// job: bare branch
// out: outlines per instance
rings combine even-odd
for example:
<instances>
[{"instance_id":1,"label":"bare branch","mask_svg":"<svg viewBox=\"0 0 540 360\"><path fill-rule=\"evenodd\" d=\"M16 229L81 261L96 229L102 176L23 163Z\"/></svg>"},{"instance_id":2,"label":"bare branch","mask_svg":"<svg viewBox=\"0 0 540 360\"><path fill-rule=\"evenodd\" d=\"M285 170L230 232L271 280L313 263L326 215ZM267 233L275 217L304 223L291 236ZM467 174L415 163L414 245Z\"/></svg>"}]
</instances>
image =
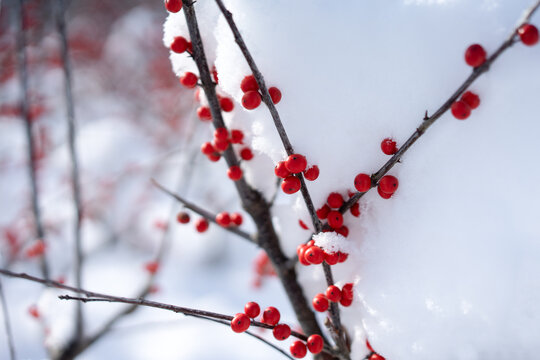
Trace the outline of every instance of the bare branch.
<instances>
[{"instance_id":1,"label":"bare branch","mask_svg":"<svg viewBox=\"0 0 540 360\"><path fill-rule=\"evenodd\" d=\"M372 183L371 188L376 187L379 181L402 157L405 153L426 131L430 126L446 112L459 97L479 76L488 71L493 62L506 50L512 46L516 42L518 29L525 23L529 21L530 18L540 6L540 0L525 12L523 18L513 30L508 37L490 57L488 57L484 63L478 67L474 68L472 72L469 76L461 85L431 116L427 117L427 113L419 127L415 131L391 158L375 173L371 175ZM365 193L356 192L348 201L343 204L339 211L343 213L350 209Z\"/></svg>"},{"instance_id":2,"label":"bare branch","mask_svg":"<svg viewBox=\"0 0 540 360\"><path fill-rule=\"evenodd\" d=\"M2 303L2 309L4 320L4 325L6 333L10 356L10 360L16 360L16 355L14 343L13 336L10 323L8 307L6 299L4 292L2 281L0 281L0 300Z\"/></svg>"},{"instance_id":3,"label":"bare branch","mask_svg":"<svg viewBox=\"0 0 540 360\"><path fill-rule=\"evenodd\" d=\"M162 191L174 198L183 204L187 208L191 210L200 215L209 221L217 224L216 220L216 215L190 202L178 195L172 192L161 185L156 180L152 179L152 183ZM254 237L236 227L222 227L222 228L239 236L253 243L257 243Z\"/></svg>"}]
</instances>

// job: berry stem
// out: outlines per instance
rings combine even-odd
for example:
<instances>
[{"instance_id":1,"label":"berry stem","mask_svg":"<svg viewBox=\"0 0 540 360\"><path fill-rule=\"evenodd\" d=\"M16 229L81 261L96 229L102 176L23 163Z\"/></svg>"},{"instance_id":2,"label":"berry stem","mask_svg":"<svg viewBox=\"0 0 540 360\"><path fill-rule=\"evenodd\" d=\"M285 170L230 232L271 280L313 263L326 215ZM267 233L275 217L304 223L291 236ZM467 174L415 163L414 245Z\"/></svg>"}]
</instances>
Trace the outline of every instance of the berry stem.
<instances>
[{"instance_id":1,"label":"berry stem","mask_svg":"<svg viewBox=\"0 0 540 360\"><path fill-rule=\"evenodd\" d=\"M459 97L479 76L488 71L492 63L506 50L519 41L518 36L518 29L525 23L529 22L529 19L540 6L540 0L537 0L534 5L527 10L521 20L512 31L508 37L486 61L481 65L473 69L471 74L468 77L461 85L431 116L427 117L427 113L420 125L399 149L378 171L371 176L372 181L371 188L375 187L381 178L398 162L405 153L426 131L429 127L447 111L451 108L452 105ZM352 207L367 191L362 193L356 192L346 203L342 205L339 212L344 213Z\"/></svg>"}]
</instances>

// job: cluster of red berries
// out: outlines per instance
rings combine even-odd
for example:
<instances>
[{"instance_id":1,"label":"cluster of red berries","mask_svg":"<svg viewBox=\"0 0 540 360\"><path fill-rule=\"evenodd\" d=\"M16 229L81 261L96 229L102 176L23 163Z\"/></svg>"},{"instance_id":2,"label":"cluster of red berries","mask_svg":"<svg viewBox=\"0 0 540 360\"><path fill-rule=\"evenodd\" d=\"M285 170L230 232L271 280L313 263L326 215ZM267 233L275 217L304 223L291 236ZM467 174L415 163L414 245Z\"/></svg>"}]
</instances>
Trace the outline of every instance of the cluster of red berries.
<instances>
[{"instance_id":1,"label":"cluster of red berries","mask_svg":"<svg viewBox=\"0 0 540 360\"><path fill-rule=\"evenodd\" d=\"M282 190L287 194L292 194L297 192L301 187L301 182L297 174L303 173L305 178L310 181L313 181L317 179L319 175L319 169L317 165L314 165L307 169L307 162L306 157L300 154L291 154L286 160L278 162L274 170L276 176L284 179L281 185Z\"/></svg>"},{"instance_id":2,"label":"cluster of red berries","mask_svg":"<svg viewBox=\"0 0 540 360\"><path fill-rule=\"evenodd\" d=\"M331 302L340 303L342 306L347 307L351 305L353 298L353 283L348 283L343 286L341 290L335 285L330 285L327 289L324 294L320 293L313 298L312 303L314 309L319 312L324 312L328 310L330 304L328 303Z\"/></svg>"},{"instance_id":3,"label":"cluster of red berries","mask_svg":"<svg viewBox=\"0 0 540 360\"><path fill-rule=\"evenodd\" d=\"M244 94L241 101L244 108L251 110L255 109L261 104L262 98L259 92L259 87L255 78L252 74L247 76L245 76L240 85L240 87ZM280 102L282 95L280 90L276 87L270 87L268 90L273 103L276 104Z\"/></svg>"},{"instance_id":4,"label":"cluster of red berries","mask_svg":"<svg viewBox=\"0 0 540 360\"><path fill-rule=\"evenodd\" d=\"M214 132L214 137L212 142L206 142L202 144L201 148L201 152L208 157L209 160L215 162L221 158L221 154L226 151L230 144L243 144L244 135L242 131L237 129L233 129L229 132L225 127L218 127Z\"/></svg>"},{"instance_id":5,"label":"cluster of red berries","mask_svg":"<svg viewBox=\"0 0 540 360\"><path fill-rule=\"evenodd\" d=\"M195 223L195 228L197 232L202 233L206 231L207 230L209 226L209 222L204 218L199 218ZM182 224L186 224L190 222L190 218L189 214L183 211L182 211L177 214L177 221Z\"/></svg>"},{"instance_id":6,"label":"cluster of red berries","mask_svg":"<svg viewBox=\"0 0 540 360\"><path fill-rule=\"evenodd\" d=\"M308 243L299 245L297 248L297 253L299 261L302 265L308 266L313 264L314 265L320 264L324 261L329 265L334 265L338 263L342 263L346 261L348 257L348 254L340 251L336 252L327 252L318 246L316 246L314 240L310 240Z\"/></svg>"},{"instance_id":7,"label":"cluster of red berries","mask_svg":"<svg viewBox=\"0 0 540 360\"><path fill-rule=\"evenodd\" d=\"M480 104L480 99L478 95L470 91L466 91L461 97L461 99L454 102L451 107L451 113L456 119L463 120L469 117L471 110L476 109Z\"/></svg>"},{"instance_id":8,"label":"cluster of red berries","mask_svg":"<svg viewBox=\"0 0 540 360\"><path fill-rule=\"evenodd\" d=\"M224 227L239 226L242 224L243 220L241 214L235 212L230 214L227 212L222 212L218 214L217 213L215 221L216 219L216 221L219 225Z\"/></svg>"},{"instance_id":9,"label":"cluster of red berries","mask_svg":"<svg viewBox=\"0 0 540 360\"><path fill-rule=\"evenodd\" d=\"M41 256L44 254L46 246L44 241L42 240L37 240L27 249L26 250L26 256L29 258L33 258Z\"/></svg>"},{"instance_id":10,"label":"cluster of red berries","mask_svg":"<svg viewBox=\"0 0 540 360\"><path fill-rule=\"evenodd\" d=\"M279 323L280 317L280 311L274 307L267 307L264 311L260 320L262 323L273 326L273 335L277 340L282 341L290 337L291 333L290 325ZM245 332L251 324L251 319L255 319L261 312L260 306L255 302L249 302L245 305L243 313L239 313L231 320L231 329L237 333ZM308 337L307 341L307 345L303 342L299 340L294 342L290 347L291 354L296 358L303 358L307 354L307 350L314 354L318 354L323 350L324 342L320 335L315 334Z\"/></svg>"}]
</instances>

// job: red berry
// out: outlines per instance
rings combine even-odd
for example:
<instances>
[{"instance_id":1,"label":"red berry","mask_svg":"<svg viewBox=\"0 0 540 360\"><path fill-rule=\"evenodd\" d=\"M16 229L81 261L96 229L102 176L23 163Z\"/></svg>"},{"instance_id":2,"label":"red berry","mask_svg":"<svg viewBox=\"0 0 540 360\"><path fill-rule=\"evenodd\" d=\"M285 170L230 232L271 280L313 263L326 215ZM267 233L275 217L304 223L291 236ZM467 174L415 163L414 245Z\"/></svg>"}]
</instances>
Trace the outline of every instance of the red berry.
<instances>
[{"instance_id":1,"label":"red berry","mask_svg":"<svg viewBox=\"0 0 540 360\"><path fill-rule=\"evenodd\" d=\"M202 144L201 148L201 152L206 155L209 155L217 151L214 147L210 142L206 142Z\"/></svg>"},{"instance_id":2,"label":"red berry","mask_svg":"<svg viewBox=\"0 0 540 360\"><path fill-rule=\"evenodd\" d=\"M320 171L317 165L315 165L309 168L304 171L304 176L308 181L312 181L316 180L319 176Z\"/></svg>"},{"instance_id":3,"label":"red berry","mask_svg":"<svg viewBox=\"0 0 540 360\"><path fill-rule=\"evenodd\" d=\"M313 334L308 337L307 342L307 347L310 352L314 354L318 354L319 353L323 350L324 344L323 338L319 335L317 334Z\"/></svg>"},{"instance_id":4,"label":"red berry","mask_svg":"<svg viewBox=\"0 0 540 360\"><path fill-rule=\"evenodd\" d=\"M533 25L529 24L524 24L518 29L518 33L523 43L528 46L531 46L537 43L539 39L539 32L537 28Z\"/></svg>"},{"instance_id":5,"label":"red berry","mask_svg":"<svg viewBox=\"0 0 540 360\"><path fill-rule=\"evenodd\" d=\"M356 217L359 217L360 215L360 207L358 202L354 203L350 209L351 214Z\"/></svg>"},{"instance_id":6,"label":"red berry","mask_svg":"<svg viewBox=\"0 0 540 360\"><path fill-rule=\"evenodd\" d=\"M469 116L471 112L471 108L468 103L462 100L457 100L459 101L454 102L451 107L451 111L453 115L456 119L463 120L469 117Z\"/></svg>"},{"instance_id":7,"label":"red berry","mask_svg":"<svg viewBox=\"0 0 540 360\"><path fill-rule=\"evenodd\" d=\"M230 225L231 221L231 220L230 216L228 212L222 212L216 215L216 222L220 225L224 227L228 227Z\"/></svg>"},{"instance_id":8,"label":"red berry","mask_svg":"<svg viewBox=\"0 0 540 360\"><path fill-rule=\"evenodd\" d=\"M243 148L240 152L240 157L244 160L248 161L250 160L254 157L253 153L250 148L246 147L247 148Z\"/></svg>"},{"instance_id":9,"label":"red berry","mask_svg":"<svg viewBox=\"0 0 540 360\"><path fill-rule=\"evenodd\" d=\"M470 91L466 91L461 97L461 101L466 102L464 103L468 104L471 109L475 109L479 106L480 102L480 99L478 95Z\"/></svg>"},{"instance_id":10,"label":"red berry","mask_svg":"<svg viewBox=\"0 0 540 360\"><path fill-rule=\"evenodd\" d=\"M240 226L243 222L243 218L241 214L235 212L235 213L230 214L230 219L233 224L237 226Z\"/></svg>"},{"instance_id":11,"label":"red berry","mask_svg":"<svg viewBox=\"0 0 540 360\"><path fill-rule=\"evenodd\" d=\"M184 86L188 88L194 88L197 84L198 79L197 75L191 72L186 72L183 76L179 78L180 83Z\"/></svg>"},{"instance_id":12,"label":"red berry","mask_svg":"<svg viewBox=\"0 0 540 360\"><path fill-rule=\"evenodd\" d=\"M287 176L283 181L281 185L282 190L287 194L292 194L297 192L301 187L301 183L300 181L297 177L293 176Z\"/></svg>"},{"instance_id":13,"label":"red berry","mask_svg":"<svg viewBox=\"0 0 540 360\"><path fill-rule=\"evenodd\" d=\"M286 324L278 324L273 330L273 334L276 339L281 341L286 339L290 336L291 332L291 328Z\"/></svg>"},{"instance_id":14,"label":"red berry","mask_svg":"<svg viewBox=\"0 0 540 360\"><path fill-rule=\"evenodd\" d=\"M391 175L385 175L379 182L378 186L382 192L388 194L392 194L397 190L398 186L398 179L395 177Z\"/></svg>"},{"instance_id":15,"label":"red berry","mask_svg":"<svg viewBox=\"0 0 540 360\"><path fill-rule=\"evenodd\" d=\"M343 252L339 252L338 250L338 263L342 263L346 261L348 257L348 254Z\"/></svg>"},{"instance_id":16,"label":"red berry","mask_svg":"<svg viewBox=\"0 0 540 360\"><path fill-rule=\"evenodd\" d=\"M291 154L285 161L285 166L290 172L294 174L302 172L306 169L307 165L307 161L305 157L303 155L299 154Z\"/></svg>"},{"instance_id":17,"label":"red berry","mask_svg":"<svg viewBox=\"0 0 540 360\"><path fill-rule=\"evenodd\" d=\"M189 223L190 219L190 217L188 213L184 212L179 212L177 215L177 221L182 224L184 224Z\"/></svg>"},{"instance_id":18,"label":"red berry","mask_svg":"<svg viewBox=\"0 0 540 360\"><path fill-rule=\"evenodd\" d=\"M307 349L305 344L301 341L297 339L290 347L290 351L293 357L297 358L301 358L305 357L307 353Z\"/></svg>"},{"instance_id":19,"label":"red berry","mask_svg":"<svg viewBox=\"0 0 540 360\"><path fill-rule=\"evenodd\" d=\"M381 149L385 155L392 155L396 153L398 150L396 144L396 142L390 138L385 138L381 143Z\"/></svg>"},{"instance_id":20,"label":"red berry","mask_svg":"<svg viewBox=\"0 0 540 360\"><path fill-rule=\"evenodd\" d=\"M180 36L174 38L173 42L171 43L170 48L173 52L178 53L182 53L186 51L188 46L188 42L184 37Z\"/></svg>"},{"instance_id":21,"label":"red berry","mask_svg":"<svg viewBox=\"0 0 540 360\"><path fill-rule=\"evenodd\" d=\"M325 262L329 265L334 265L338 263L339 257L338 253L334 252L333 253L329 253L325 252L324 254L324 258Z\"/></svg>"},{"instance_id":22,"label":"red berry","mask_svg":"<svg viewBox=\"0 0 540 360\"><path fill-rule=\"evenodd\" d=\"M235 181L239 180L242 176L242 171L240 167L235 165L234 165L230 167L227 172L228 177L232 180Z\"/></svg>"},{"instance_id":23,"label":"red berry","mask_svg":"<svg viewBox=\"0 0 540 360\"><path fill-rule=\"evenodd\" d=\"M341 298L341 291L337 286L333 285L332 285L328 287L325 293L327 299L333 302L338 302Z\"/></svg>"},{"instance_id":24,"label":"red berry","mask_svg":"<svg viewBox=\"0 0 540 360\"><path fill-rule=\"evenodd\" d=\"M245 93L249 91L257 91L259 88L255 78L253 75L247 75L249 76L245 76L240 85L241 90Z\"/></svg>"},{"instance_id":25,"label":"red berry","mask_svg":"<svg viewBox=\"0 0 540 360\"><path fill-rule=\"evenodd\" d=\"M285 161L279 161L274 170L275 175L281 178L285 178L291 175L291 174L285 165Z\"/></svg>"},{"instance_id":26,"label":"red berry","mask_svg":"<svg viewBox=\"0 0 540 360\"><path fill-rule=\"evenodd\" d=\"M273 103L275 104L279 103L282 97L281 91L276 87L270 87L268 90L269 93Z\"/></svg>"},{"instance_id":27,"label":"red berry","mask_svg":"<svg viewBox=\"0 0 540 360\"><path fill-rule=\"evenodd\" d=\"M333 229L337 229L341 227L343 224L343 217L341 213L337 211L330 211L328 214L328 223Z\"/></svg>"},{"instance_id":28,"label":"red berry","mask_svg":"<svg viewBox=\"0 0 540 360\"><path fill-rule=\"evenodd\" d=\"M172 13L176 13L180 11L182 7L182 0L165 0L165 6L166 10Z\"/></svg>"},{"instance_id":29,"label":"red berry","mask_svg":"<svg viewBox=\"0 0 540 360\"><path fill-rule=\"evenodd\" d=\"M343 226L337 229L336 230L337 233L345 237L347 237L349 233L349 230L347 226Z\"/></svg>"},{"instance_id":30,"label":"red berry","mask_svg":"<svg viewBox=\"0 0 540 360\"><path fill-rule=\"evenodd\" d=\"M200 119L204 121L205 120L212 120L212 117L211 112L209 107L205 106L202 106L197 109L197 114L199 118Z\"/></svg>"},{"instance_id":31,"label":"red berry","mask_svg":"<svg viewBox=\"0 0 540 360\"><path fill-rule=\"evenodd\" d=\"M327 204L332 208L338 208L342 206L344 201L344 200L341 194L334 192L330 194L327 199Z\"/></svg>"},{"instance_id":32,"label":"red berry","mask_svg":"<svg viewBox=\"0 0 540 360\"><path fill-rule=\"evenodd\" d=\"M356 176L354 180L354 185L357 191L361 192L365 192L369 190L371 187L372 182L370 176L366 174L362 173Z\"/></svg>"},{"instance_id":33,"label":"red berry","mask_svg":"<svg viewBox=\"0 0 540 360\"><path fill-rule=\"evenodd\" d=\"M309 263L317 265L317 264L321 264L324 260L324 254L323 250L319 247L314 245L315 246L311 246L305 250L304 255L306 259Z\"/></svg>"},{"instance_id":34,"label":"red berry","mask_svg":"<svg viewBox=\"0 0 540 360\"><path fill-rule=\"evenodd\" d=\"M305 252L309 247L305 245L301 245L303 246L297 251L299 261L302 265L307 266L311 265L311 263L306 259Z\"/></svg>"},{"instance_id":35,"label":"red berry","mask_svg":"<svg viewBox=\"0 0 540 360\"><path fill-rule=\"evenodd\" d=\"M234 104L232 100L229 98L225 97L220 99L220 105L221 109L225 112L231 112L234 108Z\"/></svg>"},{"instance_id":36,"label":"red berry","mask_svg":"<svg viewBox=\"0 0 540 360\"><path fill-rule=\"evenodd\" d=\"M31 305L28 309L29 314L36 319L40 317L40 314L37 306L35 305Z\"/></svg>"},{"instance_id":37,"label":"red berry","mask_svg":"<svg viewBox=\"0 0 540 360\"><path fill-rule=\"evenodd\" d=\"M481 65L485 62L487 56L486 52L481 45L477 44L473 44L468 47L465 53L465 60L467 64L473 67L477 67Z\"/></svg>"},{"instance_id":38,"label":"red berry","mask_svg":"<svg viewBox=\"0 0 540 360\"><path fill-rule=\"evenodd\" d=\"M216 128L214 132L214 138L220 140L227 140L229 136L229 134L228 130L224 127L218 127L220 128Z\"/></svg>"},{"instance_id":39,"label":"red berry","mask_svg":"<svg viewBox=\"0 0 540 360\"><path fill-rule=\"evenodd\" d=\"M249 302L245 304L244 311L245 313L248 317L252 318L256 318L260 313L260 308L257 302Z\"/></svg>"},{"instance_id":40,"label":"red berry","mask_svg":"<svg viewBox=\"0 0 540 360\"><path fill-rule=\"evenodd\" d=\"M229 141L226 139L222 140L218 139L214 139L212 143L213 147L217 150L215 151L223 152L227 149L229 145Z\"/></svg>"},{"instance_id":41,"label":"red berry","mask_svg":"<svg viewBox=\"0 0 540 360\"><path fill-rule=\"evenodd\" d=\"M151 274L155 274L158 271L159 267L159 262L153 261L149 262L147 262L144 266L146 270L147 271Z\"/></svg>"},{"instance_id":42,"label":"red berry","mask_svg":"<svg viewBox=\"0 0 540 360\"><path fill-rule=\"evenodd\" d=\"M375 353L371 355L368 360L384 360L386 359L382 356L378 354Z\"/></svg>"},{"instance_id":43,"label":"red berry","mask_svg":"<svg viewBox=\"0 0 540 360\"><path fill-rule=\"evenodd\" d=\"M384 199L388 199L392 197L392 194L388 194L383 192L382 191L380 187L377 187L377 191L380 196Z\"/></svg>"},{"instance_id":44,"label":"red berry","mask_svg":"<svg viewBox=\"0 0 540 360\"><path fill-rule=\"evenodd\" d=\"M317 217L322 220L327 218L330 211L331 211L330 207L326 204L324 205L316 211Z\"/></svg>"},{"instance_id":45,"label":"red berry","mask_svg":"<svg viewBox=\"0 0 540 360\"><path fill-rule=\"evenodd\" d=\"M240 130L236 129L232 129L234 130L231 130L231 143L236 144L243 144L244 133Z\"/></svg>"},{"instance_id":46,"label":"red berry","mask_svg":"<svg viewBox=\"0 0 540 360\"><path fill-rule=\"evenodd\" d=\"M317 294L314 298L312 302L312 304L315 310L319 312L323 312L327 310L329 306L329 304L328 300L325 296L324 294Z\"/></svg>"},{"instance_id":47,"label":"red berry","mask_svg":"<svg viewBox=\"0 0 540 360\"><path fill-rule=\"evenodd\" d=\"M233 331L237 333L241 333L245 331L249 328L250 324L251 323L249 318L246 314L240 313L239 313L232 319L231 323L231 327Z\"/></svg>"},{"instance_id":48,"label":"red berry","mask_svg":"<svg viewBox=\"0 0 540 360\"><path fill-rule=\"evenodd\" d=\"M274 307L269 307L264 310L262 317L262 322L269 325L275 325L279 322L280 318L280 312Z\"/></svg>"},{"instance_id":49,"label":"red berry","mask_svg":"<svg viewBox=\"0 0 540 360\"><path fill-rule=\"evenodd\" d=\"M249 110L252 110L258 107L261 103L261 98L260 94L256 91L248 91L243 95L242 99L242 103L243 107Z\"/></svg>"},{"instance_id":50,"label":"red berry","mask_svg":"<svg viewBox=\"0 0 540 360\"><path fill-rule=\"evenodd\" d=\"M219 153L215 152L211 154L209 154L207 155L208 159L213 162L216 162L220 160L221 156Z\"/></svg>"},{"instance_id":51,"label":"red berry","mask_svg":"<svg viewBox=\"0 0 540 360\"><path fill-rule=\"evenodd\" d=\"M208 229L209 225L208 221L202 217L195 222L195 227L198 232L202 233L206 231Z\"/></svg>"},{"instance_id":52,"label":"red berry","mask_svg":"<svg viewBox=\"0 0 540 360\"><path fill-rule=\"evenodd\" d=\"M342 288L341 293L342 291L342 298L344 298L348 300L352 300L353 298L354 293L353 292L353 283L346 283Z\"/></svg>"},{"instance_id":53,"label":"red berry","mask_svg":"<svg viewBox=\"0 0 540 360\"><path fill-rule=\"evenodd\" d=\"M352 304L352 300L344 298L343 296L339 301L342 306L347 307L351 305Z\"/></svg>"}]
</instances>

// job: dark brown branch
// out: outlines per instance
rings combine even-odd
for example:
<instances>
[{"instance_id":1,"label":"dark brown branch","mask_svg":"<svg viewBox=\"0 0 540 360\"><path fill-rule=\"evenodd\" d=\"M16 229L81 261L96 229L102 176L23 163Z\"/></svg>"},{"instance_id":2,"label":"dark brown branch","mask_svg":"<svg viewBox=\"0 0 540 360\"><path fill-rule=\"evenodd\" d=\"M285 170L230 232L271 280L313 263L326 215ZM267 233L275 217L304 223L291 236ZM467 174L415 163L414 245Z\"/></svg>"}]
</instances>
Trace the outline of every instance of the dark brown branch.
<instances>
[{"instance_id":1,"label":"dark brown branch","mask_svg":"<svg viewBox=\"0 0 540 360\"><path fill-rule=\"evenodd\" d=\"M8 306L4 292L2 281L0 281L0 300L2 303L2 309L4 320L4 325L7 337L8 346L11 360L16 360L16 355L12 331L9 316Z\"/></svg>"},{"instance_id":2,"label":"dark brown branch","mask_svg":"<svg viewBox=\"0 0 540 360\"><path fill-rule=\"evenodd\" d=\"M485 63L478 67L474 68L472 72L469 76L449 98L429 117L425 117L420 125L392 157L375 173L371 175L372 183L371 189L377 185L379 181L396 163L400 161L402 157L405 153L427 130L430 126L446 112L459 97L479 76L488 71L493 62L506 50L516 43L518 30L524 23L528 22L531 17L540 5L540 1L536 1L534 5L525 12L524 16L508 37L491 56L486 59ZM349 200L342 205L339 212L343 213L350 209L365 193L356 192Z\"/></svg>"},{"instance_id":3,"label":"dark brown branch","mask_svg":"<svg viewBox=\"0 0 540 360\"><path fill-rule=\"evenodd\" d=\"M78 158L76 148L75 139L76 135L75 122L75 113L72 86L72 70L69 55L69 51L67 37L67 31L65 19L66 5L64 0L58 0L56 3L56 19L57 31L60 38L61 46L61 53L64 75L65 98L67 115L66 119L68 129L67 140L71 165L71 177L73 197L75 212L75 225L74 229L75 251L75 284L77 288L82 288L82 269L84 260L83 256L82 247L81 224L82 220L82 207ZM79 302L76 307L75 318L75 329L74 340L77 341L82 338L84 329L84 323L82 307Z\"/></svg>"},{"instance_id":4,"label":"dark brown branch","mask_svg":"<svg viewBox=\"0 0 540 360\"><path fill-rule=\"evenodd\" d=\"M152 179L152 183L158 188L162 191L175 199L181 203L187 208L191 210L200 215L209 221L217 224L216 219L216 215L190 202L178 195L165 188L154 179ZM221 227L224 229L251 242L255 243L255 238L251 235L241 230L236 227Z\"/></svg>"},{"instance_id":5,"label":"dark brown branch","mask_svg":"<svg viewBox=\"0 0 540 360\"><path fill-rule=\"evenodd\" d=\"M37 183L37 176L36 172L37 166L37 162L35 157L36 151L34 140L32 134L32 120L30 114L30 106L29 101L30 97L28 81L28 70L26 54L26 36L23 28L24 14L24 0L17 0L14 5L17 39L16 37L17 59L17 67L19 75L20 85L22 91L21 98L21 105L22 115L25 121L25 131L28 144L27 151L29 164L28 166L30 178L32 207L36 234L36 238L46 243L44 230L39 203L39 193ZM42 273L45 278L49 278L49 271L45 252L40 259L40 264Z\"/></svg>"}]
</instances>

